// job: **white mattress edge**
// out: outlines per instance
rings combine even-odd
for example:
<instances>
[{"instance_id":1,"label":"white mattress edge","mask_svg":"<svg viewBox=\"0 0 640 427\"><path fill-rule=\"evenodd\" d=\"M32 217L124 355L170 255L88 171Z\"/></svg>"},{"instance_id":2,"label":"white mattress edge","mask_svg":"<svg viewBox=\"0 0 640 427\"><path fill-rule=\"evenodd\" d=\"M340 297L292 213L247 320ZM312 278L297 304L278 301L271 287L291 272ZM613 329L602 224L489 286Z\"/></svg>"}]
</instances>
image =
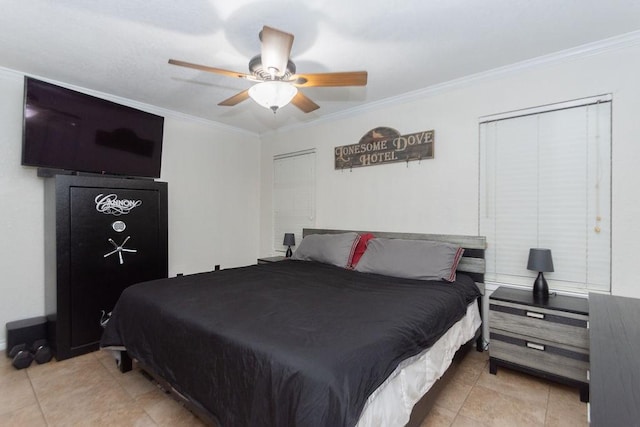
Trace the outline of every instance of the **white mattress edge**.
<instances>
[{"instance_id":1,"label":"white mattress edge","mask_svg":"<svg viewBox=\"0 0 640 427\"><path fill-rule=\"evenodd\" d=\"M434 345L420 353L401 362L391 375L370 395L364 407L356 427L391 426L404 426L409 420L413 407L443 374L451 364L454 355L460 346L472 339L481 324L481 319L478 305L475 301L467 307L466 315L451 327Z\"/></svg>"}]
</instances>

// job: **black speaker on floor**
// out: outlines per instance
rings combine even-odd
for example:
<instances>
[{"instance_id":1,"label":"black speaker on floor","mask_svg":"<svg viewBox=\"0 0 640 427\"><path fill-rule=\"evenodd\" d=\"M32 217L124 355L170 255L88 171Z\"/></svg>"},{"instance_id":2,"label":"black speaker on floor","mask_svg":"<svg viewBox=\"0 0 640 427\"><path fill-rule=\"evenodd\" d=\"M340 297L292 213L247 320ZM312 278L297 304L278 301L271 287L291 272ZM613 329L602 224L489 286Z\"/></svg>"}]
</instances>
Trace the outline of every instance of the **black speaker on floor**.
<instances>
[{"instance_id":1,"label":"black speaker on floor","mask_svg":"<svg viewBox=\"0 0 640 427\"><path fill-rule=\"evenodd\" d=\"M24 343L25 348L22 350L29 350L37 340L47 340L47 319L43 316L14 321L6 323L7 339L7 347L6 345L7 356L12 358L16 355L10 355L11 350Z\"/></svg>"}]
</instances>

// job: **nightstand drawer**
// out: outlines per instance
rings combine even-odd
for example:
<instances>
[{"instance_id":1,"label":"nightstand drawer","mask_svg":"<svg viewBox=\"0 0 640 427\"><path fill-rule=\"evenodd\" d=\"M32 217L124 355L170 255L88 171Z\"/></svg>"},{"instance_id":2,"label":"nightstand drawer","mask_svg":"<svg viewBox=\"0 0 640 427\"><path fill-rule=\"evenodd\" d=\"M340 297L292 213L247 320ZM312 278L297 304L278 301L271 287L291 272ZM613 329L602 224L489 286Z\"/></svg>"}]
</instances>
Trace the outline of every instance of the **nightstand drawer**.
<instances>
[{"instance_id":1,"label":"nightstand drawer","mask_svg":"<svg viewBox=\"0 0 640 427\"><path fill-rule=\"evenodd\" d=\"M586 349L589 345L588 331L586 327L588 317L583 315L556 311L524 306L516 304L498 301L491 301L490 305L489 320L492 329L507 331L526 336Z\"/></svg>"},{"instance_id":2,"label":"nightstand drawer","mask_svg":"<svg viewBox=\"0 0 640 427\"><path fill-rule=\"evenodd\" d=\"M283 256L274 256L272 257L268 257L258 258L257 261L258 264L266 264L283 261L289 259Z\"/></svg>"},{"instance_id":3,"label":"nightstand drawer","mask_svg":"<svg viewBox=\"0 0 640 427\"><path fill-rule=\"evenodd\" d=\"M542 339L533 339L529 337L502 331L496 331L492 329L490 334L491 350L491 357L560 376L587 383L587 371L589 367L589 356L588 349L584 349L547 341Z\"/></svg>"}]
</instances>

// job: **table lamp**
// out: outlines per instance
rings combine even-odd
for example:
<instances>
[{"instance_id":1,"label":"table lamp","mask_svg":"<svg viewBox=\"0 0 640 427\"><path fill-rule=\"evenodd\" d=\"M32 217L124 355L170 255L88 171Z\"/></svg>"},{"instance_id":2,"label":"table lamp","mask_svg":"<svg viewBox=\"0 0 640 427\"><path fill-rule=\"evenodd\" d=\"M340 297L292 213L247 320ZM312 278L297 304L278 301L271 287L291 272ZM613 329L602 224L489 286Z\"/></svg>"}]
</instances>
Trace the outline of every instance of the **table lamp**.
<instances>
[{"instance_id":1,"label":"table lamp","mask_svg":"<svg viewBox=\"0 0 640 427\"><path fill-rule=\"evenodd\" d=\"M294 233L285 233L284 236L283 246L288 246L288 248L285 256L288 258L292 256L292 253L291 246L295 246L295 237Z\"/></svg>"},{"instance_id":2,"label":"table lamp","mask_svg":"<svg viewBox=\"0 0 640 427\"><path fill-rule=\"evenodd\" d=\"M551 249L535 248L530 248L527 269L533 271L538 271L538 276L534 282L533 291L534 297L545 299L548 299L549 295L549 291L546 279L544 277L543 272L553 272L554 270L551 252Z\"/></svg>"}]
</instances>

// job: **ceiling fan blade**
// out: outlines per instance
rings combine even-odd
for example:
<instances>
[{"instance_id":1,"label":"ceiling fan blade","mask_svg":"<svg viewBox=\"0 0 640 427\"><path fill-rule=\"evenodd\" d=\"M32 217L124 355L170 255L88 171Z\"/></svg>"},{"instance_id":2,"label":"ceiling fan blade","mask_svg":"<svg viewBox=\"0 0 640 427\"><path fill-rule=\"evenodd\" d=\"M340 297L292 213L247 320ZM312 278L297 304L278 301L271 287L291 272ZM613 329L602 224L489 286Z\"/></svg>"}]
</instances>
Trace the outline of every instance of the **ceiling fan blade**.
<instances>
[{"instance_id":1,"label":"ceiling fan blade","mask_svg":"<svg viewBox=\"0 0 640 427\"><path fill-rule=\"evenodd\" d=\"M292 77L292 83L298 87L326 87L349 86L365 86L367 83L368 73L365 71L357 71L355 72L318 73L314 74L297 74Z\"/></svg>"},{"instance_id":2,"label":"ceiling fan blade","mask_svg":"<svg viewBox=\"0 0 640 427\"><path fill-rule=\"evenodd\" d=\"M260 38L262 42L261 54L261 58L263 69L274 76L281 77L286 73L289 58L294 38L292 34L284 32L268 26L264 26L260 34Z\"/></svg>"},{"instance_id":3,"label":"ceiling fan blade","mask_svg":"<svg viewBox=\"0 0 640 427\"><path fill-rule=\"evenodd\" d=\"M198 64L196 64L187 62L173 59L169 59L169 64L185 67L208 72L220 74L231 77L249 79L254 77L248 74L212 67Z\"/></svg>"},{"instance_id":4,"label":"ceiling fan blade","mask_svg":"<svg viewBox=\"0 0 640 427\"><path fill-rule=\"evenodd\" d=\"M217 104L220 106L234 106L243 101L249 98L248 89L243 91L242 91L225 100Z\"/></svg>"},{"instance_id":5,"label":"ceiling fan blade","mask_svg":"<svg viewBox=\"0 0 640 427\"><path fill-rule=\"evenodd\" d=\"M297 107L305 113L308 113L315 110L319 108L319 107L316 103L306 96L299 90L292 100L291 103Z\"/></svg>"}]
</instances>

